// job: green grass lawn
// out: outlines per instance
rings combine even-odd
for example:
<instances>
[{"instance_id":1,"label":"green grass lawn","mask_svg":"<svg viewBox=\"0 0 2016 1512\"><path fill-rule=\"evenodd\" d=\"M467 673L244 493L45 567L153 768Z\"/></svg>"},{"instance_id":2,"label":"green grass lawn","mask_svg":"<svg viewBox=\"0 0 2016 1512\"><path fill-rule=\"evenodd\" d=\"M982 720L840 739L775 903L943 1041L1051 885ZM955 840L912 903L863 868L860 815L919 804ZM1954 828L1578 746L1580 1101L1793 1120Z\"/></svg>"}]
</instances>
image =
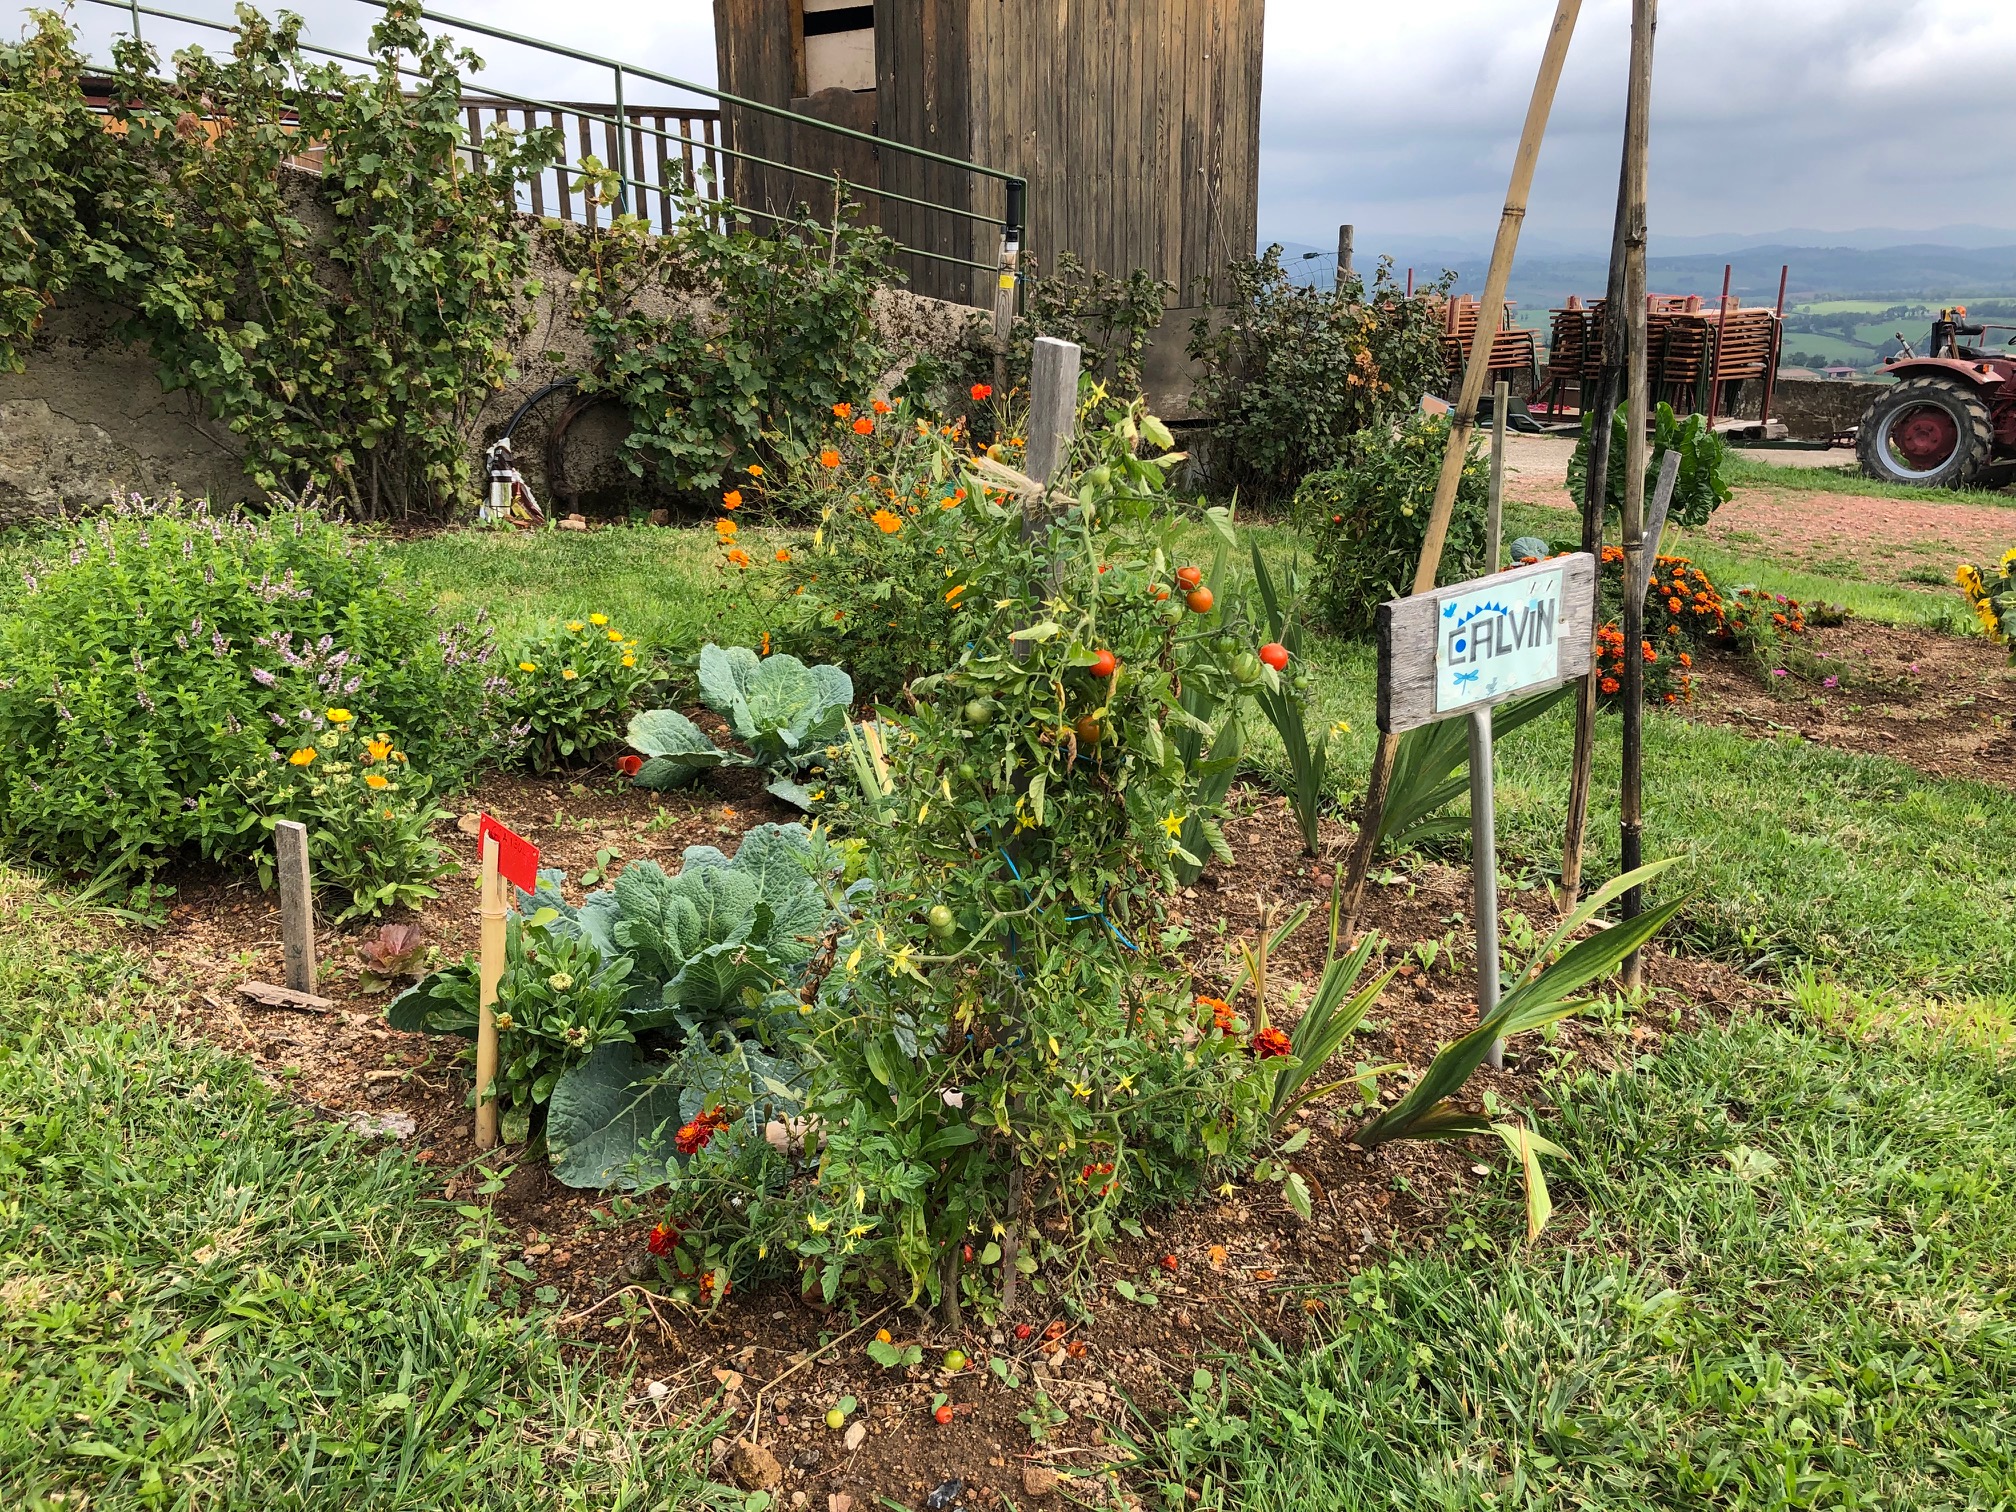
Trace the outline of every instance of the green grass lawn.
<instances>
[{"instance_id":1,"label":"green grass lawn","mask_svg":"<svg viewBox=\"0 0 2016 1512\"><path fill-rule=\"evenodd\" d=\"M176 1038L151 1017L142 941L104 917L66 917L20 876L0 871L0 1507L46 1512L62 1509L396 1509L695 1506L698 1438L626 1414L621 1375L564 1364L540 1310L522 1316L497 1304L500 1261L479 1206L452 1209L426 1195L442 1179L396 1150L372 1149L265 1086L249 1063Z\"/></svg>"},{"instance_id":2,"label":"green grass lawn","mask_svg":"<svg viewBox=\"0 0 2016 1512\"><path fill-rule=\"evenodd\" d=\"M1327 1294L1328 1338L1302 1355L1264 1346L1195 1380L1189 1406L1136 1443L1169 1512L1299 1512L1306 1508L1579 1509L1993 1508L2016 1499L2016 1082L2006 1002L1985 1035L1862 1017L1863 1034L1847 1034L1840 998L1809 988L1795 1011L1678 1037L1622 1073L1569 1080L1539 1125L1576 1157L1556 1164L1557 1230L1536 1252L1491 1251L1491 1236L1519 1232L1510 1190L1482 1202L1436 1250L1395 1257Z\"/></svg>"}]
</instances>

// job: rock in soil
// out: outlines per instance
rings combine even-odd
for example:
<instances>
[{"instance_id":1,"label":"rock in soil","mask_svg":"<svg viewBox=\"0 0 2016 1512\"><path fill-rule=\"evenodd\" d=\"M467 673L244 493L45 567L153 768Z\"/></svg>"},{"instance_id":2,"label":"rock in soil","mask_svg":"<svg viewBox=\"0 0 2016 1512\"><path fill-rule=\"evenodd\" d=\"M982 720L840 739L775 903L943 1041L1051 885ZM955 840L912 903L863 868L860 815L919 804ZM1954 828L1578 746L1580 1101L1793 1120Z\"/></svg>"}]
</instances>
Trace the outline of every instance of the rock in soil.
<instances>
[{"instance_id":1,"label":"rock in soil","mask_svg":"<svg viewBox=\"0 0 2016 1512\"><path fill-rule=\"evenodd\" d=\"M773 1490L782 1479L783 1468L773 1453L760 1445L744 1440L735 1444L729 1454L729 1469L737 1484L748 1491Z\"/></svg>"},{"instance_id":2,"label":"rock in soil","mask_svg":"<svg viewBox=\"0 0 2016 1512\"><path fill-rule=\"evenodd\" d=\"M1024 1466L1021 1477L1024 1494L1032 1498L1044 1498L1055 1493L1059 1480L1057 1472L1047 1466L1037 1465Z\"/></svg>"}]
</instances>

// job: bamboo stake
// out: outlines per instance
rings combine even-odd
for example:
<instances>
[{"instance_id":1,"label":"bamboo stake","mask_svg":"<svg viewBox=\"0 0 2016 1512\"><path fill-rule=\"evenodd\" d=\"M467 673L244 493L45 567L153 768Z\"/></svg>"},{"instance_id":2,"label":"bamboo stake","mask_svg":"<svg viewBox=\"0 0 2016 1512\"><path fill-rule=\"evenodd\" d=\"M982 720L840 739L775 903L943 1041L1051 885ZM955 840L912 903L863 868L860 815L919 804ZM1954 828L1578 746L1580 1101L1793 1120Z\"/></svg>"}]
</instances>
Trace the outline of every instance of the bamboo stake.
<instances>
[{"instance_id":1,"label":"bamboo stake","mask_svg":"<svg viewBox=\"0 0 2016 1512\"><path fill-rule=\"evenodd\" d=\"M1546 42L1525 121L1492 254L1471 350L1467 362L1412 590L1416 594L1434 586L1461 475L1475 429L1478 404L1488 374L1494 335L1502 318L1506 288L1546 126L1582 0L1559 0ZM1346 916L1354 931L1379 830L1387 787L1399 737L1382 731L1369 777L1357 841L1350 863Z\"/></svg>"},{"instance_id":2,"label":"bamboo stake","mask_svg":"<svg viewBox=\"0 0 2016 1512\"><path fill-rule=\"evenodd\" d=\"M492 1149L499 1140L499 1118L494 1086L499 1059L495 1006L505 962L506 911L499 867L499 841L493 833L483 839L480 905L479 1019L476 1043L476 1090L475 1145L480 1150Z\"/></svg>"},{"instance_id":3,"label":"bamboo stake","mask_svg":"<svg viewBox=\"0 0 2016 1512\"><path fill-rule=\"evenodd\" d=\"M1509 383L1500 379L1494 386L1494 403L1487 512L1487 572L1494 573L1500 570L1502 549L1502 504L1505 458L1506 430L1506 412L1509 407Z\"/></svg>"},{"instance_id":4,"label":"bamboo stake","mask_svg":"<svg viewBox=\"0 0 2016 1512\"><path fill-rule=\"evenodd\" d=\"M1625 250L1625 293L1630 319L1625 472L1622 520L1624 582L1643 582L1645 480L1649 410L1646 293L1647 205L1649 166L1649 99L1657 0L1633 0L1630 90L1636 107L1628 120L1624 180L1629 209ZM1623 606L1624 661L1620 817L1621 868L1628 873L1642 865L1642 766L1644 667L1641 649L1644 627L1644 595L1626 593ZM1638 988L1642 970L1636 951L1624 963L1623 980L1626 991ZM1642 912L1641 889L1633 887L1624 894L1621 913L1627 921Z\"/></svg>"},{"instance_id":5,"label":"bamboo stake","mask_svg":"<svg viewBox=\"0 0 2016 1512\"><path fill-rule=\"evenodd\" d=\"M1603 357L1592 404L1584 406L1591 418L1589 462L1584 495L1582 549L1600 559L1607 514L1607 490L1614 415L1623 385L1627 343L1625 273L1629 205L1628 184L1630 142L1646 132L1645 107L1649 106L1649 73L1642 98L1635 72L1627 87L1625 162L1621 163L1604 310ZM1594 663L1580 684L1558 902L1563 917L1573 910L1579 898L1593 765L1593 750L1601 667Z\"/></svg>"}]
</instances>

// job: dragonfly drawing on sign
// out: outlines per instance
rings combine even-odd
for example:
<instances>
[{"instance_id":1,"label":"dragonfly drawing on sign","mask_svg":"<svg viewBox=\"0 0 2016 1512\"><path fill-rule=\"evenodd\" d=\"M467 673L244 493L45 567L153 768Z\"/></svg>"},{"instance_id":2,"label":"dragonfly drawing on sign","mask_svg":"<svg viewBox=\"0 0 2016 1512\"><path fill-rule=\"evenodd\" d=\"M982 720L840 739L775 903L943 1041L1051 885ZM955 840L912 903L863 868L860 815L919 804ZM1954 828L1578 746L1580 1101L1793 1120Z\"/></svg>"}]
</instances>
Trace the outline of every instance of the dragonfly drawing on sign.
<instances>
[{"instance_id":1,"label":"dragonfly drawing on sign","mask_svg":"<svg viewBox=\"0 0 2016 1512\"><path fill-rule=\"evenodd\" d=\"M1481 675L1481 671L1476 670L1458 672L1453 675L1453 680L1458 687L1477 682Z\"/></svg>"}]
</instances>

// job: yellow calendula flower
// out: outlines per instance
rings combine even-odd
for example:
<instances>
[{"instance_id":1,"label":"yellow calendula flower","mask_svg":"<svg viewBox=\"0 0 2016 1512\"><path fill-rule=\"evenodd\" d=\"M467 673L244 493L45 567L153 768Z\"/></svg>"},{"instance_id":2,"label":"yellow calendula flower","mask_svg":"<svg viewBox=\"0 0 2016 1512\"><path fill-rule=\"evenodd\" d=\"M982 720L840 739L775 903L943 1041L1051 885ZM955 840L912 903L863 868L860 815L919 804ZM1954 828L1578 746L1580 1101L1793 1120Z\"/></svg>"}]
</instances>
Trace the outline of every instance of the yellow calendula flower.
<instances>
[{"instance_id":1,"label":"yellow calendula flower","mask_svg":"<svg viewBox=\"0 0 2016 1512\"><path fill-rule=\"evenodd\" d=\"M589 615L589 623L598 627L604 626L608 624L608 617L603 614L597 613Z\"/></svg>"},{"instance_id":2,"label":"yellow calendula flower","mask_svg":"<svg viewBox=\"0 0 2016 1512\"><path fill-rule=\"evenodd\" d=\"M328 708L325 715L330 723L339 725L350 722L354 716L350 710L338 708Z\"/></svg>"},{"instance_id":3,"label":"yellow calendula flower","mask_svg":"<svg viewBox=\"0 0 2016 1512\"><path fill-rule=\"evenodd\" d=\"M522 661L517 664L518 670L527 673L535 673L538 669L535 663L528 661Z\"/></svg>"},{"instance_id":4,"label":"yellow calendula flower","mask_svg":"<svg viewBox=\"0 0 2016 1512\"><path fill-rule=\"evenodd\" d=\"M390 742L382 735L366 740L365 747L371 760L382 761L392 754L393 748Z\"/></svg>"},{"instance_id":5,"label":"yellow calendula flower","mask_svg":"<svg viewBox=\"0 0 2016 1512\"><path fill-rule=\"evenodd\" d=\"M634 655L626 654L621 658L621 665L626 668L634 668L636 661Z\"/></svg>"},{"instance_id":6,"label":"yellow calendula flower","mask_svg":"<svg viewBox=\"0 0 2016 1512\"><path fill-rule=\"evenodd\" d=\"M389 780L380 773L366 773L364 779L366 785L374 791L383 790L389 786Z\"/></svg>"},{"instance_id":7,"label":"yellow calendula flower","mask_svg":"<svg viewBox=\"0 0 2016 1512\"><path fill-rule=\"evenodd\" d=\"M299 767L304 767L312 763L319 754L315 747L309 746L295 750L288 758L290 764Z\"/></svg>"},{"instance_id":8,"label":"yellow calendula flower","mask_svg":"<svg viewBox=\"0 0 2016 1512\"><path fill-rule=\"evenodd\" d=\"M585 627L582 621L577 620L567 622L566 627L570 633L580 633Z\"/></svg>"},{"instance_id":9,"label":"yellow calendula flower","mask_svg":"<svg viewBox=\"0 0 2016 1512\"><path fill-rule=\"evenodd\" d=\"M563 680L568 681L576 680L578 675L575 669L568 668L563 670L562 675Z\"/></svg>"},{"instance_id":10,"label":"yellow calendula flower","mask_svg":"<svg viewBox=\"0 0 2016 1512\"><path fill-rule=\"evenodd\" d=\"M623 637L622 632L612 629L605 631L608 640L613 643L621 644Z\"/></svg>"}]
</instances>

